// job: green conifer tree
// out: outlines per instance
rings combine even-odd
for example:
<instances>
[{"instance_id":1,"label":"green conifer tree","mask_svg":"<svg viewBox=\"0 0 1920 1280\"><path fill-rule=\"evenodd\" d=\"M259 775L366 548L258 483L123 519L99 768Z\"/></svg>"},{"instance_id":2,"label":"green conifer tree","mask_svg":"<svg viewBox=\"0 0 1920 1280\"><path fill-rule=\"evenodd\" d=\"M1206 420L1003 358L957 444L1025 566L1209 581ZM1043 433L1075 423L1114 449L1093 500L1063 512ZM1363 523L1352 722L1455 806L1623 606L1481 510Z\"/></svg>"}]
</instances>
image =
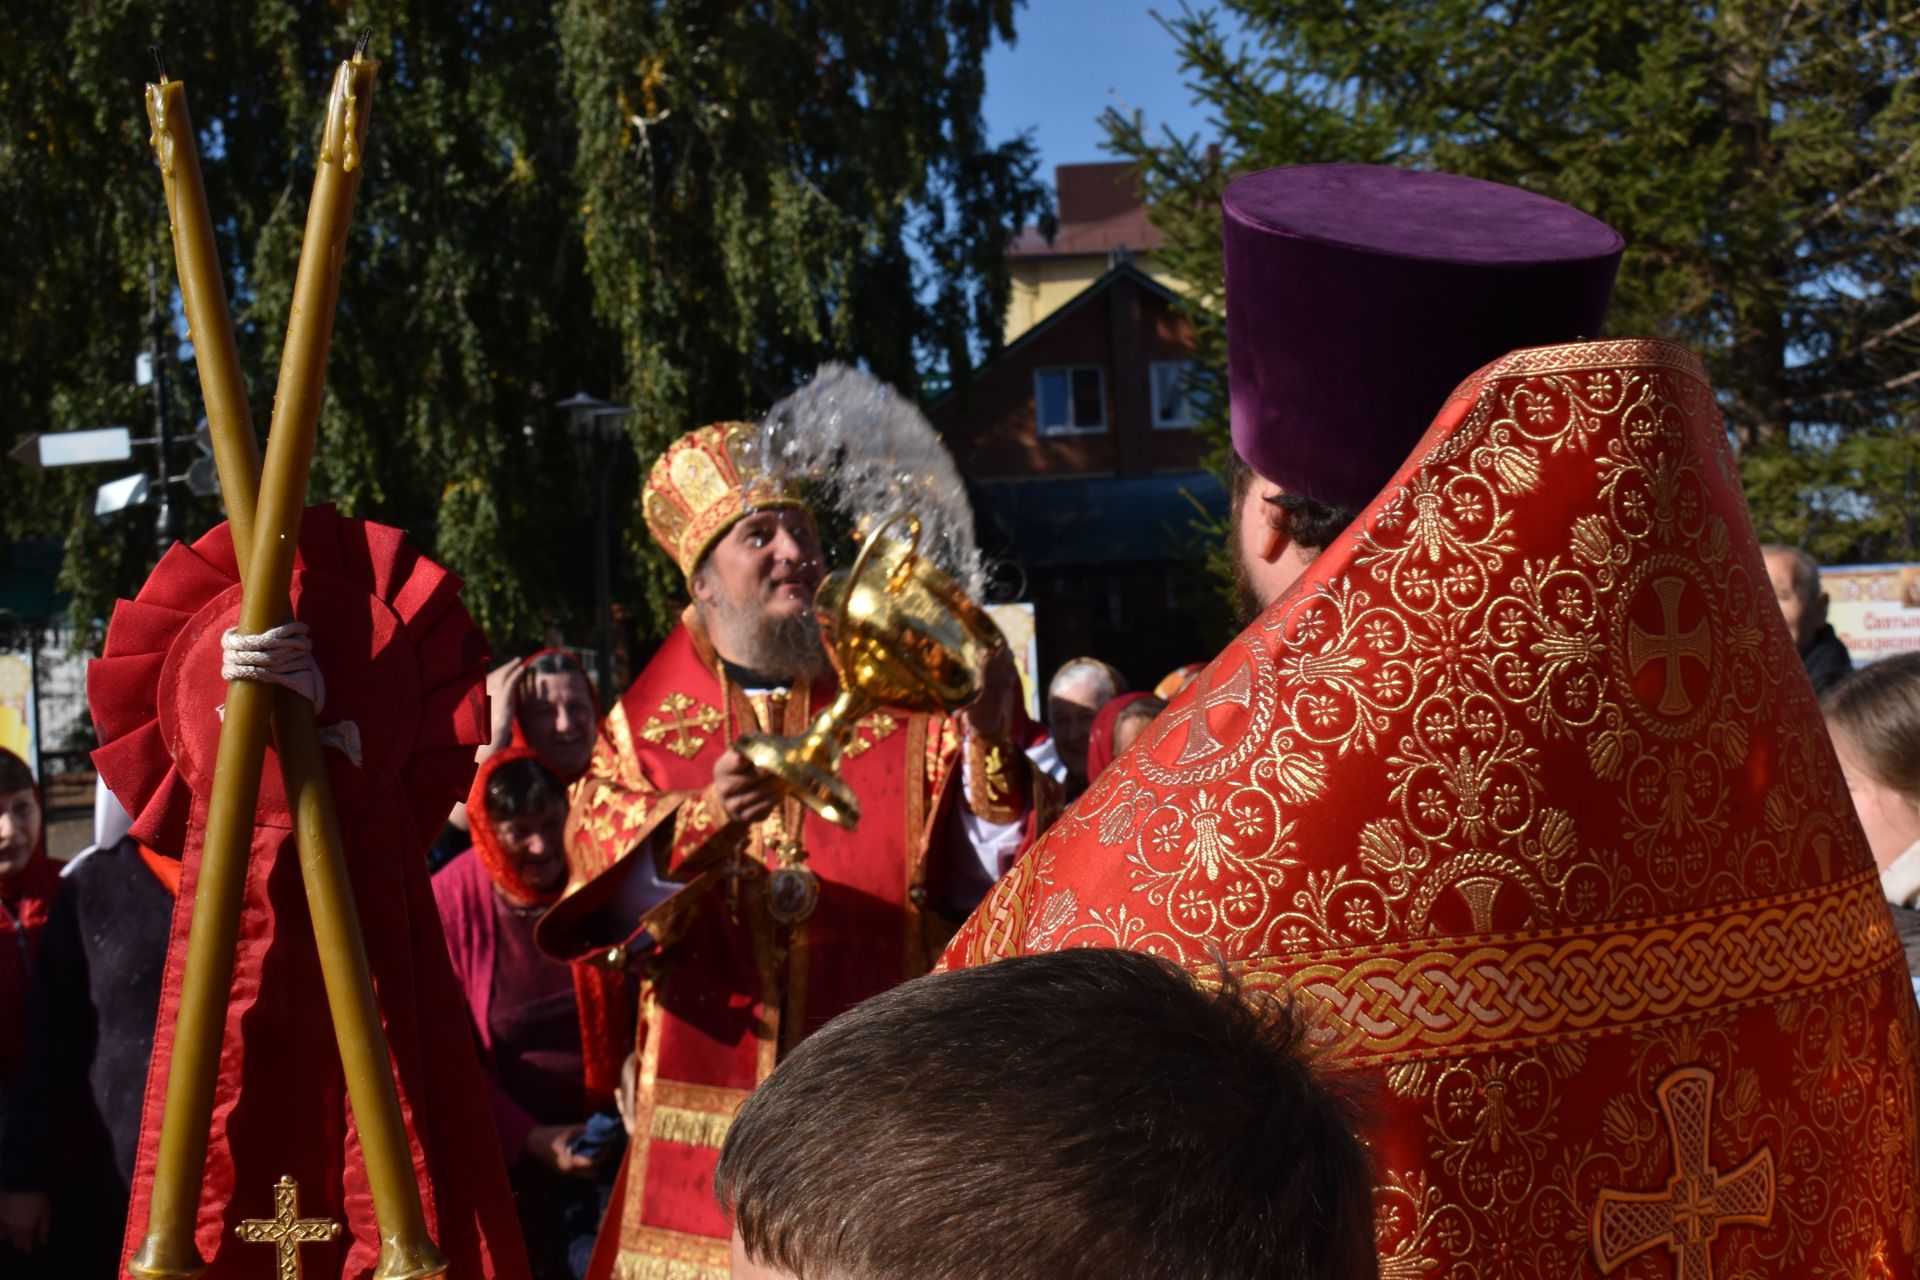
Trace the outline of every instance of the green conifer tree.
<instances>
[{"instance_id":1,"label":"green conifer tree","mask_svg":"<svg viewBox=\"0 0 1920 1280\"><path fill-rule=\"evenodd\" d=\"M1229 174L1277 165L1332 160L1392 163L1464 173L1540 191L1590 211L1623 231L1628 244L1607 325L1610 334L1664 334L1687 342L1705 358L1741 452L1750 503L1763 536L1807 544L1824 559L1919 556L1912 436L1920 357L1920 92L1915 76L1920 7L1904 2L1683 3L1486 5L1473 0L1232 0L1227 11L1184 9L1166 22L1195 95L1210 109L1219 137L1170 138L1141 120L1109 115L1111 145L1140 164L1172 267L1196 285L1190 305L1202 341L1201 389L1216 442L1224 442L1224 354L1217 202Z\"/></svg>"}]
</instances>

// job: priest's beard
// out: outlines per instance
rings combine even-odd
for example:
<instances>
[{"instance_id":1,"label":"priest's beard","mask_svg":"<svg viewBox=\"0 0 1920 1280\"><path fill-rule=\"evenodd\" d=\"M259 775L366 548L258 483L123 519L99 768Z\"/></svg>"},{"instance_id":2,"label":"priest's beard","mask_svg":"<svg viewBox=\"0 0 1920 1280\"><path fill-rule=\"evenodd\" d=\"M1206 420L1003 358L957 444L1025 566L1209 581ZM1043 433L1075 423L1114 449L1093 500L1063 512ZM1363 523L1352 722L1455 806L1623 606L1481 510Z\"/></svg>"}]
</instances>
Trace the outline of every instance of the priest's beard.
<instances>
[{"instance_id":1,"label":"priest's beard","mask_svg":"<svg viewBox=\"0 0 1920 1280\"><path fill-rule=\"evenodd\" d=\"M699 606L702 620L724 659L761 675L795 684L809 684L826 673L829 665L817 623L810 609L782 618L768 618L759 600L738 601L721 589L711 604Z\"/></svg>"},{"instance_id":2,"label":"priest's beard","mask_svg":"<svg viewBox=\"0 0 1920 1280\"><path fill-rule=\"evenodd\" d=\"M1243 630L1250 625L1263 613L1268 601L1263 599L1250 567L1238 528L1231 528L1229 546L1236 629Z\"/></svg>"}]
</instances>

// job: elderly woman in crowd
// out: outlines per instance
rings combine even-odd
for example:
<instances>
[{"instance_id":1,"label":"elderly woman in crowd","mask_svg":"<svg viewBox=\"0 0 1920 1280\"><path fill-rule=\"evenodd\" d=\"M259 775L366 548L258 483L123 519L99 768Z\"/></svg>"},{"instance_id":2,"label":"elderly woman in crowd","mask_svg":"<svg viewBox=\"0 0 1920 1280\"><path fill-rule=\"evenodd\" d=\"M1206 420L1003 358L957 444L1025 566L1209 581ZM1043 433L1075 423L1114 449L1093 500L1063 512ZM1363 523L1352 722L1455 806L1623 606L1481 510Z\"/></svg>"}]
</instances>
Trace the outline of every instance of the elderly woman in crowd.
<instances>
[{"instance_id":1,"label":"elderly woman in crowd","mask_svg":"<svg viewBox=\"0 0 1920 1280\"><path fill-rule=\"evenodd\" d=\"M1127 690L1126 682L1117 670L1096 658L1079 657L1062 664L1048 685L1046 712L1049 741L1028 754L1064 787L1069 802L1085 790L1090 780L1088 753L1094 721L1103 706Z\"/></svg>"}]
</instances>

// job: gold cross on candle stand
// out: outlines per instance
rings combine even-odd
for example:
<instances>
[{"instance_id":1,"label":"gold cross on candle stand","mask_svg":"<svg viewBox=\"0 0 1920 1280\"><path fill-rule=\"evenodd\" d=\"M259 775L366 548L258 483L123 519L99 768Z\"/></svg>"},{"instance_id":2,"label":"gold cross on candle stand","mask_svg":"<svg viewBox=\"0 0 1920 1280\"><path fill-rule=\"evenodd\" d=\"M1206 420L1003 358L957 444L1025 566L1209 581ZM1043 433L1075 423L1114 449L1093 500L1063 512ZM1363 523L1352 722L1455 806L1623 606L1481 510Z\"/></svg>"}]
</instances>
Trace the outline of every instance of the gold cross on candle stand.
<instances>
[{"instance_id":1,"label":"gold cross on candle stand","mask_svg":"<svg viewBox=\"0 0 1920 1280\"><path fill-rule=\"evenodd\" d=\"M298 1218L298 1185L291 1177L283 1175L274 1187L275 1218L242 1220L235 1228L236 1237L246 1243L267 1243L276 1246L276 1280L300 1280L302 1272L297 1249L302 1244L332 1241L340 1234L341 1225L325 1218L303 1219Z\"/></svg>"}]
</instances>

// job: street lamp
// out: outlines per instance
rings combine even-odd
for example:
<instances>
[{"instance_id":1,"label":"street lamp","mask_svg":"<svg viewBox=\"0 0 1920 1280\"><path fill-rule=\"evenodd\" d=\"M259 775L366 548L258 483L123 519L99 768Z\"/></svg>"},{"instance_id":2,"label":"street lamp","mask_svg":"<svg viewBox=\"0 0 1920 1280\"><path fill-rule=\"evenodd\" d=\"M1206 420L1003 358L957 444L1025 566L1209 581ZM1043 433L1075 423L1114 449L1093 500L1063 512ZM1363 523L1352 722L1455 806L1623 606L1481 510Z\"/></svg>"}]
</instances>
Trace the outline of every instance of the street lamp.
<instances>
[{"instance_id":1,"label":"street lamp","mask_svg":"<svg viewBox=\"0 0 1920 1280\"><path fill-rule=\"evenodd\" d=\"M599 633L596 672L601 706L609 706L616 693L612 688L612 653L613 637L610 574L610 460L604 454L625 436L624 420L633 413L633 409L580 392L554 406L568 413L570 433L583 457L595 463L596 485L595 583L597 628Z\"/></svg>"}]
</instances>

